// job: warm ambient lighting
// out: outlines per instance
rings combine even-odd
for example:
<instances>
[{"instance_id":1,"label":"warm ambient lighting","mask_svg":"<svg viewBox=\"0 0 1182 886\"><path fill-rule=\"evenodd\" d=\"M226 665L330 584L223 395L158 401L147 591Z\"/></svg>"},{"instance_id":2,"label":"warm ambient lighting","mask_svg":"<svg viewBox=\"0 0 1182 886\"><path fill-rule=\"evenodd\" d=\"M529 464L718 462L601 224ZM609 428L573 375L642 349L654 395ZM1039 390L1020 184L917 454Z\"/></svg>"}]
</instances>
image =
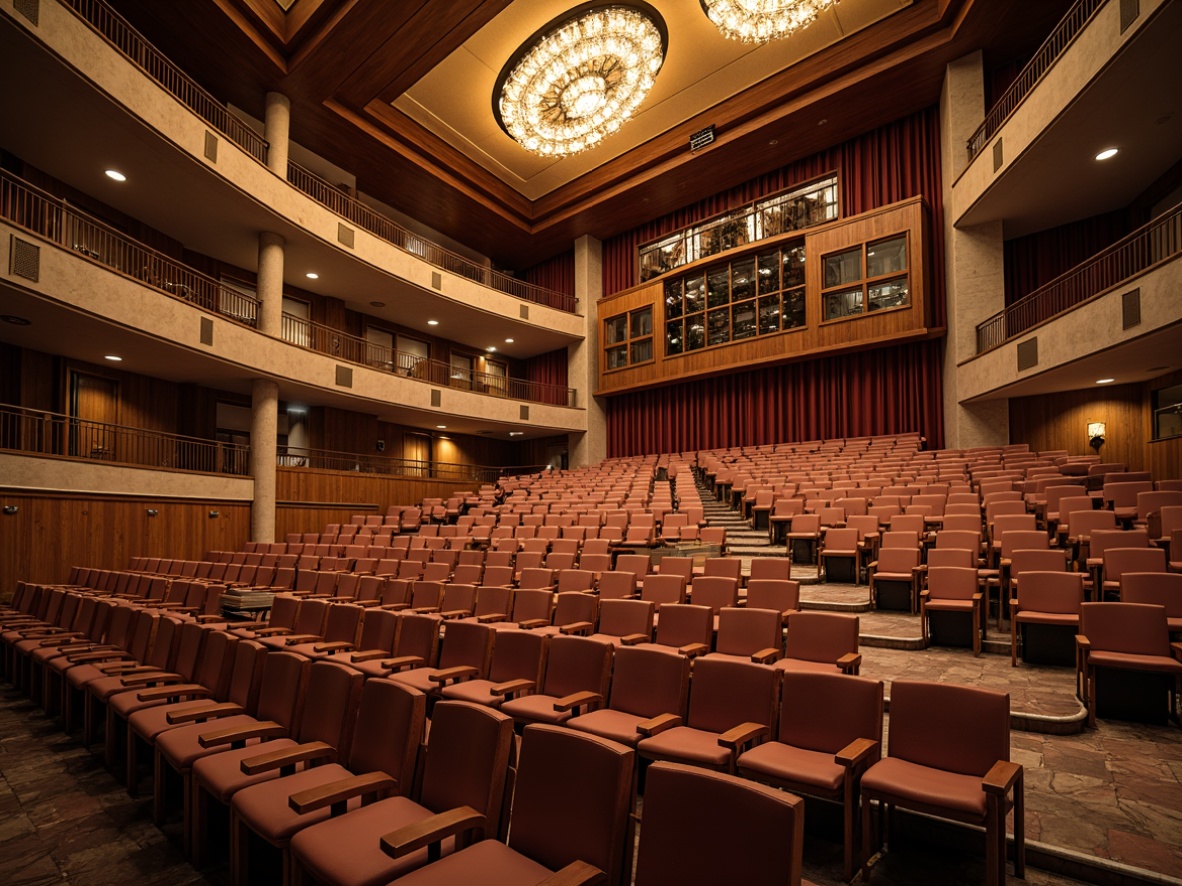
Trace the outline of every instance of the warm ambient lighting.
<instances>
[{"instance_id":1,"label":"warm ambient lighting","mask_svg":"<svg viewBox=\"0 0 1182 886\"><path fill-rule=\"evenodd\" d=\"M509 432L509 436L511 437L524 435L524 432Z\"/></svg>"},{"instance_id":2,"label":"warm ambient lighting","mask_svg":"<svg viewBox=\"0 0 1182 886\"><path fill-rule=\"evenodd\" d=\"M1096 381L1096 384L1106 384L1114 382L1116 380L1113 378L1104 378Z\"/></svg>"},{"instance_id":3,"label":"warm ambient lighting","mask_svg":"<svg viewBox=\"0 0 1182 886\"><path fill-rule=\"evenodd\" d=\"M444 430L442 429L447 429L447 425L436 425L436 428L439 429Z\"/></svg>"},{"instance_id":4,"label":"warm ambient lighting","mask_svg":"<svg viewBox=\"0 0 1182 886\"><path fill-rule=\"evenodd\" d=\"M703 9L708 17L725 37L747 43L763 44L773 39L789 37L798 30L811 24L821 12L835 5L839 0L700 0Z\"/></svg>"},{"instance_id":5,"label":"warm ambient lighting","mask_svg":"<svg viewBox=\"0 0 1182 886\"><path fill-rule=\"evenodd\" d=\"M630 118L648 94L663 63L667 39L664 23L659 14L649 7L604 6L580 10L573 16L553 20L527 41L501 71L493 97L494 113L503 129L528 151L543 156L566 156L586 150L614 132Z\"/></svg>"},{"instance_id":6,"label":"warm ambient lighting","mask_svg":"<svg viewBox=\"0 0 1182 886\"><path fill-rule=\"evenodd\" d=\"M309 279L314 280L319 279L319 275L314 272L308 272L305 276Z\"/></svg>"},{"instance_id":7,"label":"warm ambient lighting","mask_svg":"<svg viewBox=\"0 0 1182 886\"><path fill-rule=\"evenodd\" d=\"M431 326L435 326L439 325L439 321L437 320L431 319L427 321L427 325Z\"/></svg>"},{"instance_id":8,"label":"warm ambient lighting","mask_svg":"<svg viewBox=\"0 0 1182 886\"><path fill-rule=\"evenodd\" d=\"M117 182L125 182L127 179L124 174L114 169L105 169L105 175L109 178Z\"/></svg>"},{"instance_id":9,"label":"warm ambient lighting","mask_svg":"<svg viewBox=\"0 0 1182 886\"><path fill-rule=\"evenodd\" d=\"M1105 441L1106 427L1106 422L1087 422L1087 434L1090 445L1097 453Z\"/></svg>"},{"instance_id":10,"label":"warm ambient lighting","mask_svg":"<svg viewBox=\"0 0 1182 886\"><path fill-rule=\"evenodd\" d=\"M490 346L485 349L490 353L494 353L497 350L495 346Z\"/></svg>"},{"instance_id":11,"label":"warm ambient lighting","mask_svg":"<svg viewBox=\"0 0 1182 886\"><path fill-rule=\"evenodd\" d=\"M105 359L112 362L122 362L123 358L121 356L113 355L106 355Z\"/></svg>"},{"instance_id":12,"label":"warm ambient lighting","mask_svg":"<svg viewBox=\"0 0 1182 886\"><path fill-rule=\"evenodd\" d=\"M505 341L506 344L511 344L515 342L515 339L511 338L506 338Z\"/></svg>"},{"instance_id":13,"label":"warm ambient lighting","mask_svg":"<svg viewBox=\"0 0 1182 886\"><path fill-rule=\"evenodd\" d=\"M1098 153L1094 158L1098 161L1102 161L1110 158L1116 155L1118 152L1118 148L1108 148Z\"/></svg>"}]
</instances>

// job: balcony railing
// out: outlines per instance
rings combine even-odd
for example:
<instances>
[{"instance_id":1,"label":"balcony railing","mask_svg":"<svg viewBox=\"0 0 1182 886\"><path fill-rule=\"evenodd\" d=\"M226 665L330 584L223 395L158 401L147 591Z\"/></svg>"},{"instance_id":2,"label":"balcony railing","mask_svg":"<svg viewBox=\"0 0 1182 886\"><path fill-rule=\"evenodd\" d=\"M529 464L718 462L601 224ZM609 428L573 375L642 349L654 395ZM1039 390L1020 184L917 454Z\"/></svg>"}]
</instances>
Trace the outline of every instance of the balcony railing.
<instances>
[{"instance_id":1,"label":"balcony railing","mask_svg":"<svg viewBox=\"0 0 1182 886\"><path fill-rule=\"evenodd\" d=\"M1021 103L1042 77L1082 30L1092 16L1103 4L1105 0L1079 0L1071 8L1002 96L988 111L983 122L968 140L967 145L969 161L976 157L1009 116Z\"/></svg>"},{"instance_id":2,"label":"balcony railing","mask_svg":"<svg viewBox=\"0 0 1182 886\"><path fill-rule=\"evenodd\" d=\"M64 0L64 4L163 88L192 111L260 162L266 164L267 142L244 122L237 117L154 47L121 16L102 0Z\"/></svg>"},{"instance_id":3,"label":"balcony railing","mask_svg":"<svg viewBox=\"0 0 1182 886\"><path fill-rule=\"evenodd\" d=\"M495 483L498 478L511 474L532 473L544 470L545 466L532 465L526 466L496 467L402 458L314 449L289 448L277 457L279 467L342 471L360 473L485 483Z\"/></svg>"},{"instance_id":4,"label":"balcony railing","mask_svg":"<svg viewBox=\"0 0 1182 886\"><path fill-rule=\"evenodd\" d=\"M257 324L258 300L223 284L150 248L57 198L0 169L0 217L66 249L74 251L97 263L133 278L154 289L236 322L253 327Z\"/></svg>"},{"instance_id":5,"label":"balcony railing","mask_svg":"<svg viewBox=\"0 0 1182 886\"><path fill-rule=\"evenodd\" d=\"M366 366L437 386L451 387L492 396L560 406L575 406L575 389L453 367L448 363L401 352L333 328L284 313L282 320L282 335L285 340L300 347L326 354L343 361Z\"/></svg>"},{"instance_id":6,"label":"balcony railing","mask_svg":"<svg viewBox=\"0 0 1182 886\"><path fill-rule=\"evenodd\" d=\"M977 354L986 353L1035 326L1141 274L1158 264L1182 254L1182 203L1093 257L1021 299L977 326Z\"/></svg>"},{"instance_id":7,"label":"balcony railing","mask_svg":"<svg viewBox=\"0 0 1182 886\"><path fill-rule=\"evenodd\" d=\"M288 179L291 184L318 202L365 230L437 267L512 296L572 313L576 312L578 301L575 297L528 283L474 262L446 249L399 225L315 174L289 160Z\"/></svg>"},{"instance_id":8,"label":"balcony railing","mask_svg":"<svg viewBox=\"0 0 1182 886\"><path fill-rule=\"evenodd\" d=\"M32 454L175 471L246 475L248 471L249 446L208 440L82 419L56 413L0 404L0 449Z\"/></svg>"}]
</instances>

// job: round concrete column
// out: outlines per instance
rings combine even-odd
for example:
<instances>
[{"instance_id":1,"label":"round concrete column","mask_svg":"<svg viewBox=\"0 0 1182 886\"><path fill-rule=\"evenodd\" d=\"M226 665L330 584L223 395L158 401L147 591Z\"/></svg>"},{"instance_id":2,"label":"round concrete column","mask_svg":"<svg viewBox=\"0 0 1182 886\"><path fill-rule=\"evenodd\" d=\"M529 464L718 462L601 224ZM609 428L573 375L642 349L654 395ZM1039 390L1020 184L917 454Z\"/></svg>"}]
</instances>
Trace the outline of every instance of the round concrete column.
<instances>
[{"instance_id":1,"label":"round concrete column","mask_svg":"<svg viewBox=\"0 0 1182 886\"><path fill-rule=\"evenodd\" d=\"M282 336L282 309L285 244L283 236L270 232L262 232L259 237L258 271L256 292L260 301L258 323L259 331L278 338Z\"/></svg>"},{"instance_id":2,"label":"round concrete column","mask_svg":"<svg viewBox=\"0 0 1182 886\"><path fill-rule=\"evenodd\" d=\"M264 136L268 143L267 158L267 167L282 178L287 179L289 146L290 114L290 103L287 97L279 93L269 92L266 97L264 128Z\"/></svg>"},{"instance_id":3,"label":"round concrete column","mask_svg":"<svg viewBox=\"0 0 1182 886\"><path fill-rule=\"evenodd\" d=\"M255 379L252 383L252 404L250 454L250 472L254 482L254 494L251 512L251 540L257 542L274 542L275 534L277 460L278 384L270 379Z\"/></svg>"}]
</instances>

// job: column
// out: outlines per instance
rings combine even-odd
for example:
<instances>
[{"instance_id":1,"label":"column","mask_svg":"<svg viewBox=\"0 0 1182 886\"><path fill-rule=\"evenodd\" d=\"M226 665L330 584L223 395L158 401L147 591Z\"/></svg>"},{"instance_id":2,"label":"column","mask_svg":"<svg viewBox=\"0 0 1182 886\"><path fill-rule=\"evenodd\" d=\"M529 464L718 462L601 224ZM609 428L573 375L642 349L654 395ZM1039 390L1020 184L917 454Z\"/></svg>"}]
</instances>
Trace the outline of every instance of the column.
<instances>
[{"instance_id":1,"label":"column","mask_svg":"<svg viewBox=\"0 0 1182 886\"><path fill-rule=\"evenodd\" d=\"M954 223L965 208L958 205L954 184L968 164L966 142L984 117L984 69L980 51L954 61L947 66L940 103L947 307L947 328L943 378L945 445L949 448L966 448L978 446L1002 446L1009 443L1008 400L1004 398L976 403L960 403L957 365L976 355L976 325L1004 308L1004 262L1002 222L998 221L969 227L956 227Z\"/></svg>"},{"instance_id":2,"label":"column","mask_svg":"<svg viewBox=\"0 0 1182 886\"><path fill-rule=\"evenodd\" d=\"M258 321L259 332L278 338L282 338L282 310L285 239L277 233L263 232L259 236L259 246L256 294L260 301Z\"/></svg>"},{"instance_id":3,"label":"column","mask_svg":"<svg viewBox=\"0 0 1182 886\"><path fill-rule=\"evenodd\" d=\"M268 143L267 158L267 165L270 170L282 178L287 180L289 145L290 115L290 102L286 96L275 92L267 92L266 97L264 128L264 137Z\"/></svg>"},{"instance_id":4,"label":"column","mask_svg":"<svg viewBox=\"0 0 1182 886\"><path fill-rule=\"evenodd\" d=\"M587 432L570 434L568 443L569 465L573 468L597 463L606 457L606 421L602 399L591 396L597 385L599 344L596 302L603 296L602 255L602 243L587 234L575 241L575 292L584 321L584 339L568 347L568 385L577 390L578 405L586 410Z\"/></svg>"},{"instance_id":5,"label":"column","mask_svg":"<svg viewBox=\"0 0 1182 886\"><path fill-rule=\"evenodd\" d=\"M275 381L268 379L254 379L252 383L252 403L250 453L250 472L254 482L254 493L251 511L251 540L257 542L273 542L275 538L277 461L278 386Z\"/></svg>"}]
</instances>

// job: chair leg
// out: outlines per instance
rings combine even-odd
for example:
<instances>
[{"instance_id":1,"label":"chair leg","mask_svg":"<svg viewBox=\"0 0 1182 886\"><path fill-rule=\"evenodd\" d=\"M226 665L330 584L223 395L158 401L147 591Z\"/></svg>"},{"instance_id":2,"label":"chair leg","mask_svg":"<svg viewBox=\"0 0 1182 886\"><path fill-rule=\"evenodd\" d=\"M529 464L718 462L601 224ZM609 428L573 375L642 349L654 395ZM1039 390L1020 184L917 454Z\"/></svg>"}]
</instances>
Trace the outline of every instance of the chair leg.
<instances>
[{"instance_id":1,"label":"chair leg","mask_svg":"<svg viewBox=\"0 0 1182 886\"><path fill-rule=\"evenodd\" d=\"M1095 675L1095 668L1089 663L1086 668L1085 677L1085 695L1084 702L1088 712L1087 724L1089 728L1095 728L1096 723Z\"/></svg>"},{"instance_id":2,"label":"chair leg","mask_svg":"<svg viewBox=\"0 0 1182 886\"><path fill-rule=\"evenodd\" d=\"M1014 817L1014 873L1017 878L1024 879L1025 869L1025 834L1024 811L1024 768L1016 780L1014 787L1013 811Z\"/></svg>"},{"instance_id":3,"label":"chair leg","mask_svg":"<svg viewBox=\"0 0 1182 886\"><path fill-rule=\"evenodd\" d=\"M861 806L861 870L863 882L868 882L870 874L870 861L873 855L872 846L872 839L871 804L868 798L863 795Z\"/></svg>"}]
</instances>

